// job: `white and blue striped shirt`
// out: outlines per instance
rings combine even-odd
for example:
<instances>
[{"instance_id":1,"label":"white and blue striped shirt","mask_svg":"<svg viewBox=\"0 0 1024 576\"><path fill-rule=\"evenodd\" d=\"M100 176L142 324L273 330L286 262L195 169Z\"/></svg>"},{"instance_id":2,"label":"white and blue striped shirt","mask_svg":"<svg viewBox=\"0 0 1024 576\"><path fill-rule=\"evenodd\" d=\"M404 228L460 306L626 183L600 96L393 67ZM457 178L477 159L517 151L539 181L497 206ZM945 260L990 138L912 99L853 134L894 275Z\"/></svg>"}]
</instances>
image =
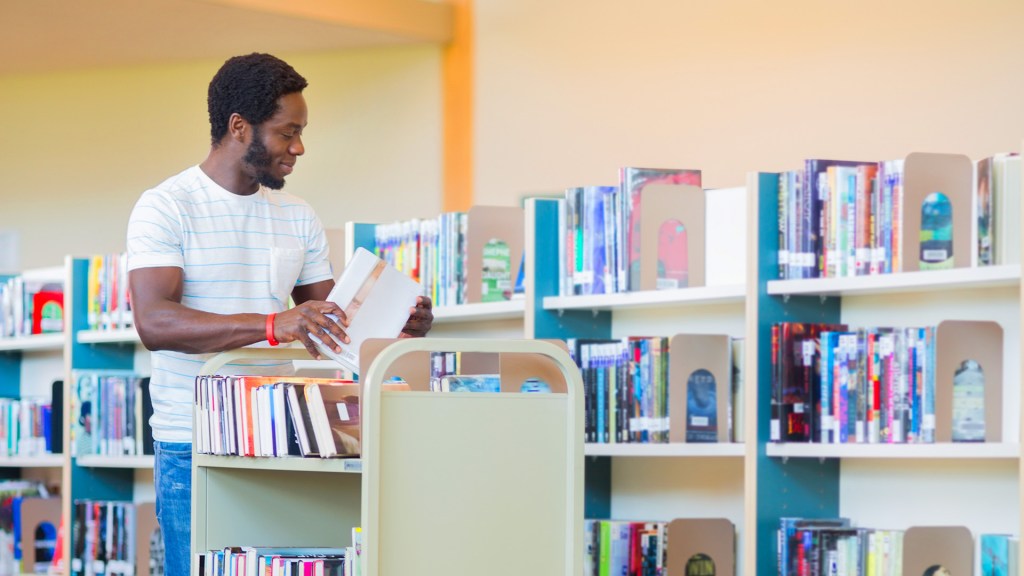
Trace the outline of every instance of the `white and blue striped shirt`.
<instances>
[{"instance_id":1,"label":"white and blue striped shirt","mask_svg":"<svg viewBox=\"0 0 1024 576\"><path fill-rule=\"evenodd\" d=\"M127 233L128 270L150 267L177 267L183 269L183 305L198 310L220 314L281 312L285 309L293 287L332 279L326 239L321 222L307 202L284 192L263 189L249 196L234 195L214 182L196 165L143 193L130 216ZM151 394L155 411L151 421L154 439L165 442L191 442L194 377L212 354L190 354L167 351L152 352ZM243 365L232 364L219 371L223 374L285 374L292 364L266 361Z\"/></svg>"}]
</instances>

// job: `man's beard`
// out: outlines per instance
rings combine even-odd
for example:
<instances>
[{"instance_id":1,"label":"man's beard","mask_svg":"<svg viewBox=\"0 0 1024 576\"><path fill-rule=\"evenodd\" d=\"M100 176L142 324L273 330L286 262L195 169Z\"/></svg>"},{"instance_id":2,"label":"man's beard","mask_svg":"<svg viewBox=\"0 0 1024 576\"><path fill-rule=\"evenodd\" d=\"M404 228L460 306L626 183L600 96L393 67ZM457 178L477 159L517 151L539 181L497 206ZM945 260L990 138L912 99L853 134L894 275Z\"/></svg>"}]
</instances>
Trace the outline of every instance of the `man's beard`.
<instances>
[{"instance_id":1,"label":"man's beard","mask_svg":"<svg viewBox=\"0 0 1024 576\"><path fill-rule=\"evenodd\" d=\"M254 168L256 178L259 184L264 187L275 190L279 190L283 188L286 181L282 178L275 178L269 171L272 160L266 148L262 143L260 129L255 129L253 133L253 138L242 160L246 164Z\"/></svg>"}]
</instances>

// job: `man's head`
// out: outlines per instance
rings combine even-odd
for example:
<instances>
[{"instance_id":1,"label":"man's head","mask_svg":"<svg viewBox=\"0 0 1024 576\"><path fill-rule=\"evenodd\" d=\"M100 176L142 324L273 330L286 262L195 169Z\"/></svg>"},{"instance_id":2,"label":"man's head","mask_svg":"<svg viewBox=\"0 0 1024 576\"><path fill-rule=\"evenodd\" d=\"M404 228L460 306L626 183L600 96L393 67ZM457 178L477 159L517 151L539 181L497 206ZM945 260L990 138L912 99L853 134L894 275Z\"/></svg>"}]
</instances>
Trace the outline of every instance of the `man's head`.
<instances>
[{"instance_id":1,"label":"man's head","mask_svg":"<svg viewBox=\"0 0 1024 576\"><path fill-rule=\"evenodd\" d=\"M243 56L236 56L226 61L210 82L208 93L208 107L213 148L218 148L229 138L248 142L241 159L244 169L264 186L279 190L284 184L284 176L290 173L296 157L304 152L300 136L306 121L306 107L301 92L307 85L307 81L285 62L269 54L255 53Z\"/></svg>"}]
</instances>

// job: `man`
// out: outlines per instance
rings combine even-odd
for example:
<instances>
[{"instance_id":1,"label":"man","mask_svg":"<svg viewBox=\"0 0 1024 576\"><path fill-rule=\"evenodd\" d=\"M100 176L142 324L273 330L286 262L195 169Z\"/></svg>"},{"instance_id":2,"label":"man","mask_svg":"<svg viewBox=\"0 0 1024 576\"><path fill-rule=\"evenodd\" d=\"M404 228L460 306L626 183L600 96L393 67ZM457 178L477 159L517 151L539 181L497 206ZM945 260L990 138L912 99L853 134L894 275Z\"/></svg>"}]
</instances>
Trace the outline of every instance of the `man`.
<instances>
[{"instance_id":1,"label":"man","mask_svg":"<svg viewBox=\"0 0 1024 576\"><path fill-rule=\"evenodd\" d=\"M314 358L320 358L313 336L340 351L332 337L347 342L345 314L336 304L324 301L334 285L322 223L305 201L280 191L304 149L301 136L307 121L307 108L302 92L308 82L286 63L268 54L252 54L228 59L209 84L208 101L212 146L206 159L141 195L128 224L129 285L136 326L144 346L153 351L151 379L157 514L164 537L167 576L187 576L189 570L193 380L204 362L214 353L254 344L301 342ZM433 322L430 300L422 297L412 312L402 335L424 336ZM266 361L251 365L227 365L224 373L285 374L291 363ZM296 306L286 310L289 295ZM325 315L337 315L340 325Z\"/></svg>"}]
</instances>

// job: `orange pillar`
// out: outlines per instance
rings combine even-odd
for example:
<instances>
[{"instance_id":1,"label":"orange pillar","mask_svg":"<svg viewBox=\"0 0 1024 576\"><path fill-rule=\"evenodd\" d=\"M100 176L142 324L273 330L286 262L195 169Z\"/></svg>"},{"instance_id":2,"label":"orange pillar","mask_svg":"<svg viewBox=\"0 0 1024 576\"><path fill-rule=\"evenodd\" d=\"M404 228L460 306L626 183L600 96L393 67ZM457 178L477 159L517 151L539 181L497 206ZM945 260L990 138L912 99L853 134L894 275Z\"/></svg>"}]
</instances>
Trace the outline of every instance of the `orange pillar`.
<instances>
[{"instance_id":1,"label":"orange pillar","mask_svg":"<svg viewBox=\"0 0 1024 576\"><path fill-rule=\"evenodd\" d=\"M445 47L443 55L443 171L442 211L467 211L473 203L473 23L472 0L452 0L453 16L452 42Z\"/></svg>"}]
</instances>

